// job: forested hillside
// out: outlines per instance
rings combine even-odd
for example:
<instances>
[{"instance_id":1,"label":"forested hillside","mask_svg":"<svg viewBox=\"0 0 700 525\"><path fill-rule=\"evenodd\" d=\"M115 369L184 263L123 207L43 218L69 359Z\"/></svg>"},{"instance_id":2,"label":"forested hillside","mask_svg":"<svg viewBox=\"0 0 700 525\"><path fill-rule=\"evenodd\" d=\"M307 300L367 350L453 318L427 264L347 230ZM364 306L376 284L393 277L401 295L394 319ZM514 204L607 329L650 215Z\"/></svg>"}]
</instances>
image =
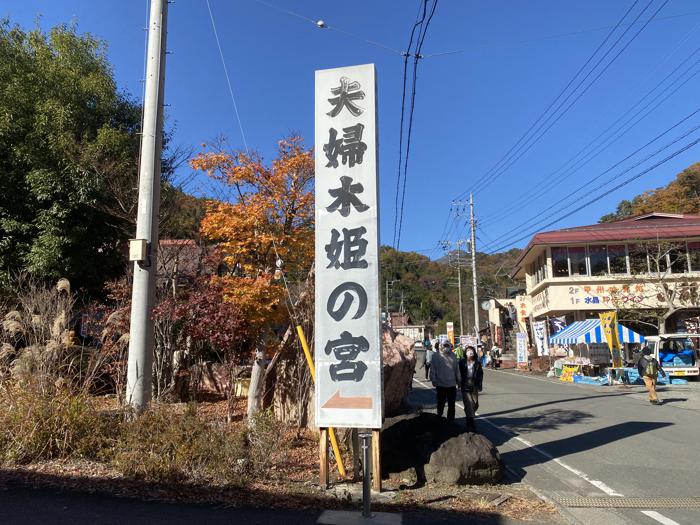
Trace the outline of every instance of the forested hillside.
<instances>
[{"instance_id":1,"label":"forested hillside","mask_svg":"<svg viewBox=\"0 0 700 525\"><path fill-rule=\"evenodd\" d=\"M622 200L618 205L615 212L602 216L599 222L608 222L655 211L669 213L700 214L700 161L687 168L677 175L675 179L666 186L645 192L635 197L631 200Z\"/></svg>"},{"instance_id":2,"label":"forested hillside","mask_svg":"<svg viewBox=\"0 0 700 525\"><path fill-rule=\"evenodd\" d=\"M403 297L404 308L414 323L432 326L440 333L445 332L445 322L450 321L454 322L457 331L459 321L457 275L458 255L456 250L435 261L419 253L397 251L389 247L382 247L380 251L381 273L380 285L383 299L386 292L386 281L398 281L390 287L389 302L391 311L398 311ZM519 253L520 249L513 249L507 252L496 254L477 253L477 278L479 302L492 297L504 297L507 287L518 287L521 283L512 282L508 275ZM472 278L468 255L462 251L459 255L459 264L462 268L462 288L465 325L472 326L474 316L473 311ZM482 324L486 313L481 311ZM465 326L464 331L469 329Z\"/></svg>"}]
</instances>

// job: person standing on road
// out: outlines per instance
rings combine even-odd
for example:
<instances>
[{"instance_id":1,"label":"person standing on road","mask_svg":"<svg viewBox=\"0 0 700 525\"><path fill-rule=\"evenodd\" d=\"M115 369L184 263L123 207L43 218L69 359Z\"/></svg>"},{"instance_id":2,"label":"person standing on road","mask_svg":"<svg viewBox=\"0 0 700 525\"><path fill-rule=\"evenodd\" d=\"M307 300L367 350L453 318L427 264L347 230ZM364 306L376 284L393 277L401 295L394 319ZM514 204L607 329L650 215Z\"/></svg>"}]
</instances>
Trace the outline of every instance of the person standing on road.
<instances>
[{"instance_id":1,"label":"person standing on road","mask_svg":"<svg viewBox=\"0 0 700 525\"><path fill-rule=\"evenodd\" d=\"M428 380L429 378L429 374L433 357L435 353L439 351L439 344L437 341L435 344L435 350L429 346L426 350L425 357L425 379Z\"/></svg>"},{"instance_id":2,"label":"person standing on road","mask_svg":"<svg viewBox=\"0 0 700 525\"><path fill-rule=\"evenodd\" d=\"M460 383L460 375L458 362L454 354L451 350L451 343L445 342L439 352L436 352L432 359L430 370L430 379L437 392L437 412L438 416L442 417L444 410L445 402L448 405L447 416L448 421L454 421L455 417L456 388Z\"/></svg>"},{"instance_id":3,"label":"person standing on road","mask_svg":"<svg viewBox=\"0 0 700 525\"><path fill-rule=\"evenodd\" d=\"M500 355L500 349L495 343L492 347L490 352L491 356L491 368L496 369L498 363L498 359Z\"/></svg>"},{"instance_id":4,"label":"person standing on road","mask_svg":"<svg viewBox=\"0 0 700 525\"><path fill-rule=\"evenodd\" d=\"M459 360L459 367L461 379L460 385L466 418L466 426L468 432L476 432L475 421L475 417L479 406L478 395L481 391L483 386L483 368L477 357L474 347L468 346L465 353L465 357Z\"/></svg>"},{"instance_id":5,"label":"person standing on road","mask_svg":"<svg viewBox=\"0 0 700 525\"><path fill-rule=\"evenodd\" d=\"M663 375L661 376L666 377L666 373L661 367L658 361L652 355L652 350L646 345L642 350L642 356L637 363L637 367L639 374L642 378L648 391L650 403L654 405L659 405L661 404L657 396L656 389L656 385L659 371Z\"/></svg>"}]
</instances>

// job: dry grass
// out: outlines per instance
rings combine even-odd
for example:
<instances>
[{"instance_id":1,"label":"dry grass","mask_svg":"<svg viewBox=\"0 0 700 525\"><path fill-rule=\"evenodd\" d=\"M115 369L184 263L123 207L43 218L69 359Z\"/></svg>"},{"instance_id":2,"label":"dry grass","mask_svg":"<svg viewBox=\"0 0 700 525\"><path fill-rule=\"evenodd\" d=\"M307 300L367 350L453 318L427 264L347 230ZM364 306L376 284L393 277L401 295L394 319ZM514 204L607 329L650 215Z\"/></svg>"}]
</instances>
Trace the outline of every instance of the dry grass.
<instances>
[{"instance_id":1,"label":"dry grass","mask_svg":"<svg viewBox=\"0 0 700 525\"><path fill-rule=\"evenodd\" d=\"M81 491L108 493L138 498L244 506L287 508L357 508L358 504L331 495L318 487L318 433L282 426L263 412L254 425L253 440L246 420L226 424L226 400L191 405L179 404L158 405L136 421L126 422L119 418L119 439L113 447L92 449L73 447L71 453L39 454L27 455L24 464L8 460L0 471L0 484L7 476L30 485L51 486ZM508 519L538 522L557 521L555 508L539 499L522 485L460 487L432 484L416 489L400 490L398 481L388 480L383 484L387 490L397 495L389 501L376 504L376 509L391 512L425 510L463 515L474 518L500 515ZM113 421L121 412L116 397L97 397L89 400L88 420L95 415ZM505 494L511 497L499 506L492 505L495 499ZM331 465L332 480L338 482L336 467ZM239 400L241 410L246 400Z\"/></svg>"}]
</instances>

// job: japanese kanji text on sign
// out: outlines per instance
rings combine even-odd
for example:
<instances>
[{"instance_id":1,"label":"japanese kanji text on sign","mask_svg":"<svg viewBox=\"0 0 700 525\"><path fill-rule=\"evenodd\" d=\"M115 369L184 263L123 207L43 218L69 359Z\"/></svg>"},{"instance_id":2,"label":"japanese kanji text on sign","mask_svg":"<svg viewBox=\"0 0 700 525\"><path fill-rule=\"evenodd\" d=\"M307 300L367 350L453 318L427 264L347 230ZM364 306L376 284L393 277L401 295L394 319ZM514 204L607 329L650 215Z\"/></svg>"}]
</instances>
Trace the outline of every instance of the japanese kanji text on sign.
<instances>
[{"instance_id":1,"label":"japanese kanji text on sign","mask_svg":"<svg viewBox=\"0 0 700 525\"><path fill-rule=\"evenodd\" d=\"M380 428L382 421L382 374L378 277L378 215L375 69L372 64L316 72L315 123L316 151L316 292L315 353L317 380L316 389L316 424L320 427L355 427Z\"/></svg>"}]
</instances>

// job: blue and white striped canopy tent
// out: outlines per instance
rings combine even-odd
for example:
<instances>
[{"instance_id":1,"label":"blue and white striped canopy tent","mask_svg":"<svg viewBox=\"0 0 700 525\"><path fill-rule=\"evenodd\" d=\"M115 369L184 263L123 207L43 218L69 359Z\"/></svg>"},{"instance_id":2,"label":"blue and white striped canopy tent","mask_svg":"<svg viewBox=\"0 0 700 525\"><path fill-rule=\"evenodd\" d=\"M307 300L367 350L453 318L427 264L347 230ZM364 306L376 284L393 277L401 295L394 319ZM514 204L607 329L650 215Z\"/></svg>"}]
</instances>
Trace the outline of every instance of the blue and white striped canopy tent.
<instances>
[{"instance_id":1,"label":"blue and white striped canopy tent","mask_svg":"<svg viewBox=\"0 0 700 525\"><path fill-rule=\"evenodd\" d=\"M592 343L605 343L607 342L603 333L599 319L590 319L588 320L575 322L548 338L550 343L559 344ZM618 338L621 343L640 343L644 341L643 336L618 323Z\"/></svg>"}]
</instances>

